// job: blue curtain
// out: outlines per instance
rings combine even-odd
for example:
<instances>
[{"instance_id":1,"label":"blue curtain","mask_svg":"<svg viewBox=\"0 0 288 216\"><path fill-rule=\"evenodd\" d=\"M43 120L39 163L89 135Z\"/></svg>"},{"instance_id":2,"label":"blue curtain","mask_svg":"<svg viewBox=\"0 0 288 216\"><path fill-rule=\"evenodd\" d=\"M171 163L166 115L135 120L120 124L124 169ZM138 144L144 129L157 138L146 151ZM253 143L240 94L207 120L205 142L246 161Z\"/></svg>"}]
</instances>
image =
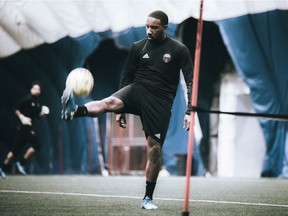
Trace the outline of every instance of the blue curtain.
<instances>
[{"instance_id":1,"label":"blue curtain","mask_svg":"<svg viewBox=\"0 0 288 216\"><path fill-rule=\"evenodd\" d=\"M288 115L288 103L287 96L288 88L287 84L288 80L288 63L287 59L288 53L288 11L276 10L263 13L243 16L220 21L217 22L228 50L238 71L250 88L254 107L257 113L280 114ZM288 177L287 166L287 123L278 121L266 120L260 120L267 147L266 154L263 164L262 177Z\"/></svg>"}]
</instances>

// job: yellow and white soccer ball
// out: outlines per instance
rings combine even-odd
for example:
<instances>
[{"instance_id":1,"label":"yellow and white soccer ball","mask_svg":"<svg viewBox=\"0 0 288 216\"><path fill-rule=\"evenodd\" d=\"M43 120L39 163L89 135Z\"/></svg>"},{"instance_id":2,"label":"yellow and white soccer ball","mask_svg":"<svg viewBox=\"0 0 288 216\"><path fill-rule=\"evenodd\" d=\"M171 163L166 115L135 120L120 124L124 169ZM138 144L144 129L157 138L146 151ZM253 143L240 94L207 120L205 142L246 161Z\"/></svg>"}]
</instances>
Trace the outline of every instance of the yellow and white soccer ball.
<instances>
[{"instance_id":1,"label":"yellow and white soccer ball","mask_svg":"<svg viewBox=\"0 0 288 216\"><path fill-rule=\"evenodd\" d=\"M74 95L82 97L88 96L91 92L93 88L94 84L94 79L92 74L88 69L82 68L78 68L74 69L69 73L67 78L66 81L66 88L69 88L73 90Z\"/></svg>"}]
</instances>

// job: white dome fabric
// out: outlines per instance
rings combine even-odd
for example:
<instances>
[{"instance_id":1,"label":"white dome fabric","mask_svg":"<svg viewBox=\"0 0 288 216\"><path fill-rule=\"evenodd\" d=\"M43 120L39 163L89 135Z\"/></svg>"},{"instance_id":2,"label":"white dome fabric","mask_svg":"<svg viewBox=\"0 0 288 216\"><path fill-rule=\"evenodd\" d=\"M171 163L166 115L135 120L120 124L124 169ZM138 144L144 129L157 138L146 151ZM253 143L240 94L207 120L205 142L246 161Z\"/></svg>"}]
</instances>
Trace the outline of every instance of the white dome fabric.
<instances>
[{"instance_id":1,"label":"white dome fabric","mask_svg":"<svg viewBox=\"0 0 288 216\"><path fill-rule=\"evenodd\" d=\"M42 1L20 0L18 1L0 1L0 58L9 56L17 52L22 49L29 49L45 43L53 43L66 36L74 37L78 37L91 31L98 32L112 31L112 33L118 33L130 27L135 27L144 26L147 15L154 10L164 10L169 16L170 22L176 24L180 23L190 17L199 18L199 12L200 0L145 0L95 0L73 1L64 0L58 1ZM204 9L203 16L204 20L212 21L225 19L243 15L250 13L257 13L277 9L288 9L288 1L275 0L255 1L257 0L245 1L210 0L204 2Z\"/></svg>"}]
</instances>

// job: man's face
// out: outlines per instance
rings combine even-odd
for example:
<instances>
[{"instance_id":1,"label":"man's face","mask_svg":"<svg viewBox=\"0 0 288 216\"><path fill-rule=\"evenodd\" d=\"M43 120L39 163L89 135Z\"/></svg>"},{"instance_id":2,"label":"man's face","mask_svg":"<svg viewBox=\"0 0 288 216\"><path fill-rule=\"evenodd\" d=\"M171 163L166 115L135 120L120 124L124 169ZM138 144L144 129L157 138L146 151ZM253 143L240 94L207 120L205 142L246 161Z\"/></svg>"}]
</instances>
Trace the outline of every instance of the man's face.
<instances>
[{"instance_id":1,"label":"man's face","mask_svg":"<svg viewBox=\"0 0 288 216\"><path fill-rule=\"evenodd\" d=\"M41 89L39 85L38 84L34 84L36 85L33 85L30 91L33 96L39 96L41 93Z\"/></svg>"},{"instance_id":2,"label":"man's face","mask_svg":"<svg viewBox=\"0 0 288 216\"><path fill-rule=\"evenodd\" d=\"M155 42L163 40L165 37L166 26L164 26L162 25L160 20L152 17L148 17L146 23L146 27L147 39L152 42L156 41Z\"/></svg>"}]
</instances>

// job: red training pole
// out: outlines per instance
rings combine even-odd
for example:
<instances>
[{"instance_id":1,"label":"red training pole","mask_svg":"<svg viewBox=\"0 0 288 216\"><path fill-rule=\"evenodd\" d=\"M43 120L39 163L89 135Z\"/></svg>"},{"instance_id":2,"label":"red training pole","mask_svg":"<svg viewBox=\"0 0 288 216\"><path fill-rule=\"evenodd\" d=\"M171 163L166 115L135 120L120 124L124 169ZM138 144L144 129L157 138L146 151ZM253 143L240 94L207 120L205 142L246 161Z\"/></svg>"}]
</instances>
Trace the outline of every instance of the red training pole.
<instances>
[{"instance_id":1,"label":"red training pole","mask_svg":"<svg viewBox=\"0 0 288 216\"><path fill-rule=\"evenodd\" d=\"M63 174L64 170L63 153L63 130L62 125L60 122L58 125L58 159L59 173L62 174Z\"/></svg>"},{"instance_id":2,"label":"red training pole","mask_svg":"<svg viewBox=\"0 0 288 216\"><path fill-rule=\"evenodd\" d=\"M191 101L192 107L196 107L197 106L198 96L198 84L199 80L200 62L201 53L202 31L203 22L202 18L203 4L204 0L201 0L200 7L200 13L197 26L197 32L196 45L194 62L193 81L192 96ZM195 113L193 110L190 114L191 119L190 120L189 131L188 148L187 152L186 171L186 187L185 192L184 209L182 213L182 216L188 216L189 214L189 202L190 184L190 180L192 164L193 147L194 143L194 131L195 117Z\"/></svg>"}]
</instances>

